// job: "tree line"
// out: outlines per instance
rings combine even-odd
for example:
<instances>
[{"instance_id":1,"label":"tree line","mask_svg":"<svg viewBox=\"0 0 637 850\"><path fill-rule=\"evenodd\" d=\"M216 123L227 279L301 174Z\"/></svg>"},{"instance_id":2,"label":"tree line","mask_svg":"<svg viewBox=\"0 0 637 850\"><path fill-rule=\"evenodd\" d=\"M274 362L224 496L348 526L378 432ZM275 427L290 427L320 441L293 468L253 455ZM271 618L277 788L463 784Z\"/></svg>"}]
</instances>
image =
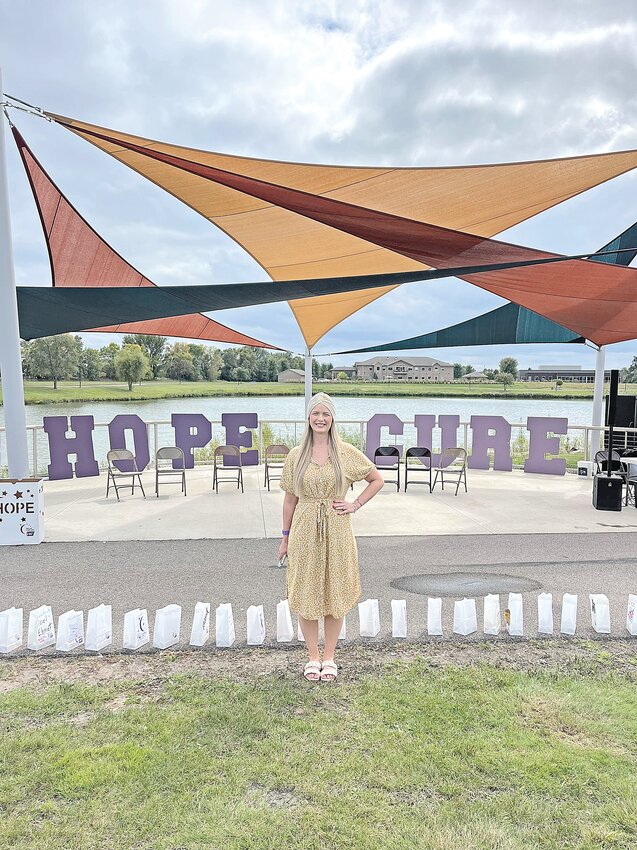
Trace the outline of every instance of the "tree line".
<instances>
[{"instance_id":1,"label":"tree line","mask_svg":"<svg viewBox=\"0 0 637 850\"><path fill-rule=\"evenodd\" d=\"M166 337L138 334L124 336L121 344L113 342L99 349L85 348L81 336L65 334L22 343L22 362L23 374L26 379L53 381L55 389L59 380L95 381L105 379L127 381L130 390L135 382L155 380L164 377L180 381L276 381L280 372L290 368L304 369L304 357L287 352L274 352L248 347L221 349L200 344L180 342L169 345ZM326 378L333 365L313 360L312 371L315 378Z\"/></svg>"}]
</instances>

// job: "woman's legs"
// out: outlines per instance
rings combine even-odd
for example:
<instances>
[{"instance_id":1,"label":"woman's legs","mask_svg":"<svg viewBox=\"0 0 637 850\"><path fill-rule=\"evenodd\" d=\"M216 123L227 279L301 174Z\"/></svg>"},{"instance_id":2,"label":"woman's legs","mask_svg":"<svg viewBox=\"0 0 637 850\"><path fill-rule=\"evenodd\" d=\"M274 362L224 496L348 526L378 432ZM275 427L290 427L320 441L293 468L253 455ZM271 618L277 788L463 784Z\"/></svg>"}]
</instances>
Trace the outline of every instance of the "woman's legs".
<instances>
[{"instance_id":1,"label":"woman's legs","mask_svg":"<svg viewBox=\"0 0 637 850\"><path fill-rule=\"evenodd\" d=\"M343 617L337 619L330 615L325 615L324 620L324 633L325 637L324 660L332 661L334 657L334 653L340 632L342 627Z\"/></svg>"},{"instance_id":2,"label":"woman's legs","mask_svg":"<svg viewBox=\"0 0 637 850\"><path fill-rule=\"evenodd\" d=\"M318 642L318 620L307 620L299 615L299 621L308 652L310 661L320 661Z\"/></svg>"}]
</instances>

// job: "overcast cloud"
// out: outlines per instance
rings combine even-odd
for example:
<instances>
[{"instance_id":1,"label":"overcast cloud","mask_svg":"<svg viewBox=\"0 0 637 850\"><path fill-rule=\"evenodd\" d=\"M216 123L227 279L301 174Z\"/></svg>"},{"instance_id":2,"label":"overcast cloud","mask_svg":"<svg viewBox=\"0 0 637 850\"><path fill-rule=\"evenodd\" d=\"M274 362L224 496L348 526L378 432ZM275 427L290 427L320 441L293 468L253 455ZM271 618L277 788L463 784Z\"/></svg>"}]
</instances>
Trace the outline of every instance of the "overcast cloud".
<instances>
[{"instance_id":1,"label":"overcast cloud","mask_svg":"<svg viewBox=\"0 0 637 850\"><path fill-rule=\"evenodd\" d=\"M637 147L637 15L634 2L480 2L308 2L172 0L27 2L0 1L0 56L6 92L50 110L95 123L185 145L259 157L359 165L456 165L565 156ZM101 234L124 256L159 285L263 280L263 272L238 246L192 211L99 151L55 125L13 111L12 117L54 180ZM458 280L404 286L340 324L316 348L327 352L416 335L464 319L502 303L499 299ZM637 177L630 173L507 231L505 239L568 254L598 248L637 219ZM10 191L17 279L20 284L50 284L47 252L23 168L9 140ZM216 313L222 323L295 351L303 350L302 336L286 304ZM594 352L579 346L519 346L515 353L522 366L544 363L593 363ZM480 367L495 365L509 348L440 349L439 357ZM611 347L606 362L621 367L637 353L636 342ZM87 345L104 345L111 336L89 335Z\"/></svg>"}]
</instances>

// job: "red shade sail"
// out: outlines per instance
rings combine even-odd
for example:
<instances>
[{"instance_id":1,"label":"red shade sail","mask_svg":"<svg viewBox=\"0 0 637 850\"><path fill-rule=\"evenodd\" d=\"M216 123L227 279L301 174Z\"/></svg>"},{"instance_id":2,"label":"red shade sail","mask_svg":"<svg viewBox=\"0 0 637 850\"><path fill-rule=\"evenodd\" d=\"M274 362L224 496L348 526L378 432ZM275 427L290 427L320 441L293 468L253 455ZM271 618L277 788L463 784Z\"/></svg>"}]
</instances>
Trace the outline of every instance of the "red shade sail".
<instances>
[{"instance_id":1,"label":"red shade sail","mask_svg":"<svg viewBox=\"0 0 637 850\"><path fill-rule=\"evenodd\" d=\"M114 286L129 287L153 287L153 283L118 254L88 223L58 188L38 161L17 129L13 126L12 131L28 176L42 223L50 260L53 287L85 286L90 287ZM276 349L277 347L234 330L199 313L189 315L93 328L94 332L159 335Z\"/></svg>"}]
</instances>

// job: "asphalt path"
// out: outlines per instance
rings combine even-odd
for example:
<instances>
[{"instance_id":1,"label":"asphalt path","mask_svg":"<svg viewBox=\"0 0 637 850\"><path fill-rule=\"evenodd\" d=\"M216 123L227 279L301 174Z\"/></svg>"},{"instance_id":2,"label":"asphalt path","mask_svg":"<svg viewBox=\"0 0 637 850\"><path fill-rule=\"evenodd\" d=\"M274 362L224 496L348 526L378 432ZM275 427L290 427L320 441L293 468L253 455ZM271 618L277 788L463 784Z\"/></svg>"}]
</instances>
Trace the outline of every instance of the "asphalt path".
<instances>
[{"instance_id":1,"label":"asphalt path","mask_svg":"<svg viewBox=\"0 0 637 850\"><path fill-rule=\"evenodd\" d=\"M578 594L578 636L592 637L588 593L603 593L610 598L612 635L625 635L627 594L637 592L637 532L557 535L549 534L401 537L358 537L362 598L379 598L381 613L381 640L391 635L391 598L407 599L410 640L426 637L427 596L442 596L445 637L451 637L453 599L476 596L478 604L478 639L481 635L481 599L487 592L500 592L503 609L509 589L524 594L525 636L536 637L538 592L553 592L556 634L559 630L561 598L565 592ZM154 610L172 602L183 605L182 643L187 642L196 601L233 604L238 645L245 642L245 611L250 604L264 604L268 644L276 639L275 604L285 597L285 571L276 565L277 540L229 539L219 540L59 543L0 548L0 610L13 606L25 608L25 629L29 611L43 604L51 605L55 618L68 609L85 610L104 602L113 606L113 627L116 649L125 611L138 607L147 609L152 623ZM359 633L356 610L347 615L348 639L355 639Z\"/></svg>"}]
</instances>

